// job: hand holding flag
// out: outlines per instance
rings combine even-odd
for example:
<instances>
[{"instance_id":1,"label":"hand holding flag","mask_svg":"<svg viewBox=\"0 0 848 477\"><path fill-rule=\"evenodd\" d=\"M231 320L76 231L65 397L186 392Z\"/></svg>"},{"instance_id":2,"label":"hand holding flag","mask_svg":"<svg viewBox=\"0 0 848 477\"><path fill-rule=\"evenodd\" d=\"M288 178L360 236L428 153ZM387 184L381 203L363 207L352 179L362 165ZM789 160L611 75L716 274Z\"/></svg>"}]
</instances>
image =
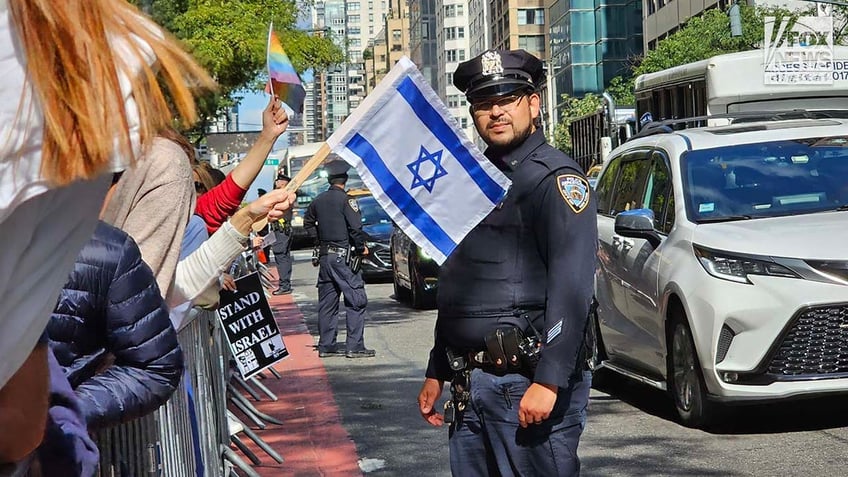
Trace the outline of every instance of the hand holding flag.
<instances>
[{"instance_id":1,"label":"hand holding flag","mask_svg":"<svg viewBox=\"0 0 848 477\"><path fill-rule=\"evenodd\" d=\"M299 76L284 50L272 23L269 27L267 54L270 93L277 96L284 102L296 113L302 113L305 96L305 91Z\"/></svg>"}]
</instances>

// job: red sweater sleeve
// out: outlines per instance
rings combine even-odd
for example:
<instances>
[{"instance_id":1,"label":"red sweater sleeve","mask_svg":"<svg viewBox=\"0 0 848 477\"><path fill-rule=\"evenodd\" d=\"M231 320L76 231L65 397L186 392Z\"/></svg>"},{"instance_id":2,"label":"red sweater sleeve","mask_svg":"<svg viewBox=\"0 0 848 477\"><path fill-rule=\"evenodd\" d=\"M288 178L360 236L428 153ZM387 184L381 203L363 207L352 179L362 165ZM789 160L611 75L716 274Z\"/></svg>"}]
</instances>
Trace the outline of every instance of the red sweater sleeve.
<instances>
[{"instance_id":1,"label":"red sweater sleeve","mask_svg":"<svg viewBox=\"0 0 848 477\"><path fill-rule=\"evenodd\" d=\"M232 215L238 210L247 191L235 183L230 174L228 174L223 182L216 186L206 193L200 196L197 200L195 214L200 216L205 222L209 235L211 235Z\"/></svg>"}]
</instances>

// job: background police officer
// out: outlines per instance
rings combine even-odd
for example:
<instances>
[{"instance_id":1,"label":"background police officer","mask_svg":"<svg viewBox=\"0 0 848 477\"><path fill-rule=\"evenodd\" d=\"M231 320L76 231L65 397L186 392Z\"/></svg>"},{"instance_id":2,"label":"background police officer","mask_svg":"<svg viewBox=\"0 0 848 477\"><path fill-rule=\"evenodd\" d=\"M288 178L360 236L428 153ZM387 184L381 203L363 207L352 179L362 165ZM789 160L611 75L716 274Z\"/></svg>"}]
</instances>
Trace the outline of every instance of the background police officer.
<instances>
[{"instance_id":1,"label":"background police officer","mask_svg":"<svg viewBox=\"0 0 848 477\"><path fill-rule=\"evenodd\" d=\"M293 260L291 253L291 241L292 229L291 222L293 210L289 209L281 219L271 223L271 229L275 235L275 242L270 246L274 253L275 261L279 279L278 284L278 288L272 292L275 295L292 294L291 279ZM284 172L280 171L277 176L274 185L276 189L281 189L286 187L291 179Z\"/></svg>"},{"instance_id":2,"label":"background police officer","mask_svg":"<svg viewBox=\"0 0 848 477\"><path fill-rule=\"evenodd\" d=\"M484 155L512 180L512 186L503 202L469 233L443 265L440 276L435 341L418 401L421 414L432 425L441 425L445 417L433 408L441 395L444 381L451 380L471 393L454 393L444 411L457 414L450 431L451 468L454 475L578 475L580 466L575 452L584 426L591 376L585 369L583 343L592 296L597 240L596 210L588 182L579 166L569 157L547 144L540 126L540 98L536 88L543 74L541 61L522 50L512 51L488 51L458 66L453 83L466 94L478 133L488 145ZM533 345L516 348L515 329L534 339ZM447 359L448 350L461 359ZM470 384L457 379L470 376Z\"/></svg>"},{"instance_id":3,"label":"background police officer","mask_svg":"<svg viewBox=\"0 0 848 477\"><path fill-rule=\"evenodd\" d=\"M311 237L317 237L319 250L319 273L317 282L319 302L319 338L318 349L320 357L339 356L343 355L349 358L370 357L376 356L374 350L365 348L363 340L365 312L367 298L361 271L354 272L350 266L352 254L364 255L368 254L358 206L356 200L348 196L345 190L348 166L345 162L336 160L329 163L325 167L330 188L317 196L308 208L304 218L304 227ZM340 293L344 296L346 312L346 349L340 349L337 345L338 313Z\"/></svg>"}]
</instances>

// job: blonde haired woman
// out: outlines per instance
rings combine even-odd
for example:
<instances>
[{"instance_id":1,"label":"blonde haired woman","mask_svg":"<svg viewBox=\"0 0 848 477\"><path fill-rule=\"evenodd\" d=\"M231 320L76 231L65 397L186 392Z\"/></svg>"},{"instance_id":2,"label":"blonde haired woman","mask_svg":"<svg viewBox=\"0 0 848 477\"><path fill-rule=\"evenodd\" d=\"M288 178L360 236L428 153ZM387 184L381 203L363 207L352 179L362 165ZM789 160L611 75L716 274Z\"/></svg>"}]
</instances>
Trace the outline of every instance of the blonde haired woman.
<instances>
[{"instance_id":1,"label":"blonde haired woman","mask_svg":"<svg viewBox=\"0 0 848 477\"><path fill-rule=\"evenodd\" d=\"M0 133L0 291L0 430L0 463L20 460L36 447L42 437L47 405L46 346L36 345L79 250L92 234L111 174L127 168L158 132L171 124L177 113L186 123L196 120L192 88L213 86L211 80L169 36L124 0L0 0Z\"/></svg>"}]
</instances>

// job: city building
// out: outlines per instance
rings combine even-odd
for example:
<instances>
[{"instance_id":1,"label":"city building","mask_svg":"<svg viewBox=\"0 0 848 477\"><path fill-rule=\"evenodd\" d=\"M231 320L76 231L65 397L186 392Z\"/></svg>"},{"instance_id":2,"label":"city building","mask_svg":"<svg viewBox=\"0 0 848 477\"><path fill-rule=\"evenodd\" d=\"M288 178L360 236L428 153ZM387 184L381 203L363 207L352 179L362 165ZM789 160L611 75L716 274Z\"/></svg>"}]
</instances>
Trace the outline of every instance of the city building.
<instances>
[{"instance_id":1,"label":"city building","mask_svg":"<svg viewBox=\"0 0 848 477\"><path fill-rule=\"evenodd\" d=\"M490 37L489 4L490 0L468 0L468 21L469 53L472 58L482 53L490 47Z\"/></svg>"},{"instance_id":2,"label":"city building","mask_svg":"<svg viewBox=\"0 0 848 477\"><path fill-rule=\"evenodd\" d=\"M545 0L489 0L489 11L490 47L497 49L523 49L541 59L546 58L547 32L545 25Z\"/></svg>"},{"instance_id":3,"label":"city building","mask_svg":"<svg viewBox=\"0 0 848 477\"><path fill-rule=\"evenodd\" d=\"M415 0L409 2L410 20L410 41L409 45L410 57L435 91L439 91L439 83L437 50L436 25L436 0Z\"/></svg>"},{"instance_id":4,"label":"city building","mask_svg":"<svg viewBox=\"0 0 848 477\"><path fill-rule=\"evenodd\" d=\"M453 84L453 75L458 65L470 58L468 29L467 0L436 0L436 28L438 76L439 80L436 91L466 134L470 138L474 138L474 128L464 93L456 88Z\"/></svg>"},{"instance_id":5,"label":"city building","mask_svg":"<svg viewBox=\"0 0 848 477\"><path fill-rule=\"evenodd\" d=\"M410 22L408 5L406 0L391 0L385 24L378 34L372 39L364 53L365 75L366 80L365 84L366 94L373 89L401 57L410 55L409 45L410 41Z\"/></svg>"},{"instance_id":6,"label":"city building","mask_svg":"<svg viewBox=\"0 0 848 477\"><path fill-rule=\"evenodd\" d=\"M380 31L385 22L389 2L385 0L364 0L360 1L338 0L316 0L311 7L313 30L329 35L345 54L345 62L330 67L325 71L315 76L316 90L320 90L321 110L321 121L316 121L321 127L320 140L326 139L347 117L360 103L365 96L366 90L364 52L370 42ZM316 123L315 131L319 129Z\"/></svg>"},{"instance_id":7,"label":"city building","mask_svg":"<svg viewBox=\"0 0 848 477\"><path fill-rule=\"evenodd\" d=\"M551 83L556 94L557 111L562 106L561 94L567 94L574 97L581 97L588 93L601 94L614 77L629 74L632 59L642 54L642 0L548 0L548 22L550 37L549 73L552 77Z\"/></svg>"},{"instance_id":8,"label":"city building","mask_svg":"<svg viewBox=\"0 0 848 477\"><path fill-rule=\"evenodd\" d=\"M645 0L644 35L644 47L646 52L655 49L657 43L675 32L692 17L699 15L704 11L713 8L718 8L725 11L734 3L730 0L679 0L675 1L667 0ZM745 0L745 4L763 6L779 6L791 10L806 9L811 6L811 2L792 0Z\"/></svg>"}]
</instances>

